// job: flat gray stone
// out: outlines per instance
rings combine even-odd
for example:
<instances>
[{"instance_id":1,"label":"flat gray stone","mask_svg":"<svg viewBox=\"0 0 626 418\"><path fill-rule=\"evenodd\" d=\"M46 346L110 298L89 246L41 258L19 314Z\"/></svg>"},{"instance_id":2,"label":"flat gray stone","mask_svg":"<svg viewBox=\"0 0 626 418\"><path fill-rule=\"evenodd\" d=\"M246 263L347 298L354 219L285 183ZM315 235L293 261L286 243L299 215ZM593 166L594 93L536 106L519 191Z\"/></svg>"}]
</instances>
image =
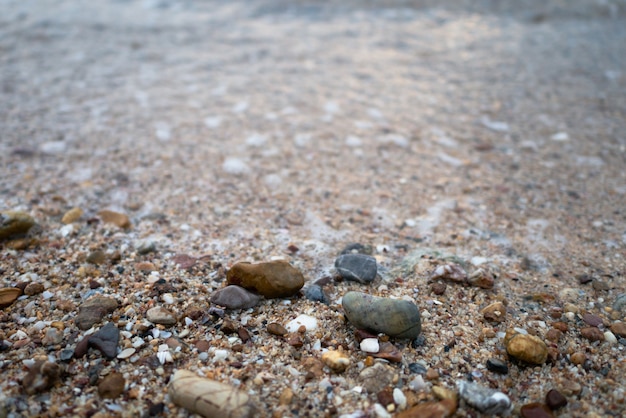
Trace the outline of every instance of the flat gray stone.
<instances>
[{"instance_id":1,"label":"flat gray stone","mask_svg":"<svg viewBox=\"0 0 626 418\"><path fill-rule=\"evenodd\" d=\"M335 267L343 279L351 281L356 281L360 283L365 284L372 282L376 278L377 272L377 267L376 260L374 257L362 254L343 254L338 257L335 262Z\"/></svg>"}]
</instances>

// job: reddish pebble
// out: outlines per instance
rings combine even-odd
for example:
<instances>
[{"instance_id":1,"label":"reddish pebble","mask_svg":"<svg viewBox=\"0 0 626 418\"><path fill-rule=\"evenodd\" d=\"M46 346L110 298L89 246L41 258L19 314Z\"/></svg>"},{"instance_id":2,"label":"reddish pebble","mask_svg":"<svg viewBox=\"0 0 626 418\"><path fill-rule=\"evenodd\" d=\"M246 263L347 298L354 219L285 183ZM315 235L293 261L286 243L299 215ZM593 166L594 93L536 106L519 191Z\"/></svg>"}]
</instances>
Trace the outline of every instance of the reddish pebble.
<instances>
[{"instance_id":1,"label":"reddish pebble","mask_svg":"<svg viewBox=\"0 0 626 418\"><path fill-rule=\"evenodd\" d=\"M592 314L587 313L582 316L583 321L589 325L593 327L597 327L603 324L602 318Z\"/></svg>"},{"instance_id":2,"label":"reddish pebble","mask_svg":"<svg viewBox=\"0 0 626 418\"><path fill-rule=\"evenodd\" d=\"M555 410L563 407L567 405L567 400L560 392L555 389L551 389L546 395L546 403L550 409Z\"/></svg>"},{"instance_id":3,"label":"reddish pebble","mask_svg":"<svg viewBox=\"0 0 626 418\"><path fill-rule=\"evenodd\" d=\"M549 407L540 403L530 403L522 406L520 411L520 415L525 418L549 418L554 417L554 415Z\"/></svg>"},{"instance_id":4,"label":"reddish pebble","mask_svg":"<svg viewBox=\"0 0 626 418\"><path fill-rule=\"evenodd\" d=\"M546 332L545 339L551 342L557 342L559 341L563 334L561 331L555 328L551 328L547 333Z\"/></svg>"},{"instance_id":5,"label":"reddish pebble","mask_svg":"<svg viewBox=\"0 0 626 418\"><path fill-rule=\"evenodd\" d=\"M560 321L553 323L553 328L557 329L562 332L564 333L568 331L568 327L567 323Z\"/></svg>"},{"instance_id":6,"label":"reddish pebble","mask_svg":"<svg viewBox=\"0 0 626 418\"><path fill-rule=\"evenodd\" d=\"M599 341L604 341L604 335L602 331L595 327L589 327L581 329L581 336L586 339L592 342Z\"/></svg>"},{"instance_id":7,"label":"reddish pebble","mask_svg":"<svg viewBox=\"0 0 626 418\"><path fill-rule=\"evenodd\" d=\"M626 336L626 323L622 322L615 322L611 327L611 331L616 335L620 337L625 338Z\"/></svg>"}]
</instances>

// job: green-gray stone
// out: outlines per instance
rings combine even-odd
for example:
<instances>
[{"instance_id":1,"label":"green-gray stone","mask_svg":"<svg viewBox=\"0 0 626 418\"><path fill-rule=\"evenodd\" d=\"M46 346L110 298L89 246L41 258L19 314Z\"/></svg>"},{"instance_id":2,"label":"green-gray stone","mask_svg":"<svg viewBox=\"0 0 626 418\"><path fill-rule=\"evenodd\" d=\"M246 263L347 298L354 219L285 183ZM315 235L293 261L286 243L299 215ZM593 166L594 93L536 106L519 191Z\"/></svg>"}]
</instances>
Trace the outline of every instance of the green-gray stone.
<instances>
[{"instance_id":1,"label":"green-gray stone","mask_svg":"<svg viewBox=\"0 0 626 418\"><path fill-rule=\"evenodd\" d=\"M24 234L36 223L31 216L24 212L18 211L2 211L0 214L0 239L4 239L13 236Z\"/></svg>"},{"instance_id":2,"label":"green-gray stone","mask_svg":"<svg viewBox=\"0 0 626 418\"><path fill-rule=\"evenodd\" d=\"M344 295L342 301L344 312L350 323L352 323L356 328L369 330L385 334L392 337L414 339L421 333L421 322L418 308L415 304L405 300L379 297L374 296L364 293L351 291Z\"/></svg>"}]
</instances>

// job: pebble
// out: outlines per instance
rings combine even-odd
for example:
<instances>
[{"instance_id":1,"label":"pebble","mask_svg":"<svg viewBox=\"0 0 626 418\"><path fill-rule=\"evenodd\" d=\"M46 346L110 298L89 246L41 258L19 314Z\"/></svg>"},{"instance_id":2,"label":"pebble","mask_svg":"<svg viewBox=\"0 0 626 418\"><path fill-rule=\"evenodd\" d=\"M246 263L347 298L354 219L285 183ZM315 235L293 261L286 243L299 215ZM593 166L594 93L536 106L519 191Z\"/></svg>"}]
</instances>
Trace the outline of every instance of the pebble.
<instances>
[{"instance_id":1,"label":"pebble","mask_svg":"<svg viewBox=\"0 0 626 418\"><path fill-rule=\"evenodd\" d=\"M169 325L173 325L177 323L176 317L168 310L161 306L157 306L150 309L146 312L146 318L151 322L155 324Z\"/></svg>"},{"instance_id":2,"label":"pebble","mask_svg":"<svg viewBox=\"0 0 626 418\"><path fill-rule=\"evenodd\" d=\"M507 352L511 356L519 360L538 365L543 364L547 360L548 352L546 344L538 337L526 334L518 333L513 330L508 330L504 340Z\"/></svg>"},{"instance_id":3,"label":"pebble","mask_svg":"<svg viewBox=\"0 0 626 418\"><path fill-rule=\"evenodd\" d=\"M118 359L126 359L131 357L136 351L136 349L132 347L128 348L127 348L121 351L117 356Z\"/></svg>"},{"instance_id":4,"label":"pebble","mask_svg":"<svg viewBox=\"0 0 626 418\"><path fill-rule=\"evenodd\" d=\"M323 363L327 366L333 371L337 373L341 373L345 371L350 364L350 358L344 351L340 349L341 350L329 350L323 353L321 359Z\"/></svg>"},{"instance_id":5,"label":"pebble","mask_svg":"<svg viewBox=\"0 0 626 418\"><path fill-rule=\"evenodd\" d=\"M47 346L59 344L63 339L63 334L57 329L52 327L47 329L44 338L42 339L42 343Z\"/></svg>"},{"instance_id":6,"label":"pebble","mask_svg":"<svg viewBox=\"0 0 626 418\"><path fill-rule=\"evenodd\" d=\"M302 314L297 317L291 321L287 323L286 328L288 332L297 332L303 325L307 331L313 331L318 328L318 324L317 319L311 316L304 314Z\"/></svg>"},{"instance_id":7,"label":"pebble","mask_svg":"<svg viewBox=\"0 0 626 418\"><path fill-rule=\"evenodd\" d=\"M281 336L288 334L288 332L286 328L279 324L275 322L267 324L267 331L271 334Z\"/></svg>"},{"instance_id":8,"label":"pebble","mask_svg":"<svg viewBox=\"0 0 626 418\"><path fill-rule=\"evenodd\" d=\"M267 298L279 298L293 296L304 286L304 277L300 271L292 266L288 262L281 260L254 264L244 262L236 263L227 273L227 280L230 285L238 285L249 290L255 291Z\"/></svg>"},{"instance_id":9,"label":"pebble","mask_svg":"<svg viewBox=\"0 0 626 418\"><path fill-rule=\"evenodd\" d=\"M578 352L572 353L570 356L570 360L572 364L579 365L583 364L586 360L587 359L586 355L582 352Z\"/></svg>"},{"instance_id":10,"label":"pebble","mask_svg":"<svg viewBox=\"0 0 626 418\"><path fill-rule=\"evenodd\" d=\"M403 411L394 416L397 418L444 418L452 416L457 411L457 405L452 401L447 399L440 401L430 401L421 403L405 411Z\"/></svg>"},{"instance_id":11,"label":"pebble","mask_svg":"<svg viewBox=\"0 0 626 418\"><path fill-rule=\"evenodd\" d=\"M368 391L368 393L374 394L393 384L393 383L396 378L396 374L394 369L381 363L375 363L375 364L362 370L359 375L359 380L362 387Z\"/></svg>"},{"instance_id":12,"label":"pebble","mask_svg":"<svg viewBox=\"0 0 626 418\"><path fill-rule=\"evenodd\" d=\"M494 358L489 358L486 363L487 369L495 373L503 374L507 374L508 372L508 367L507 363L502 360Z\"/></svg>"},{"instance_id":13,"label":"pebble","mask_svg":"<svg viewBox=\"0 0 626 418\"><path fill-rule=\"evenodd\" d=\"M494 277L492 273L484 269L480 268L467 277L467 283L473 286L485 289L490 289L494 287Z\"/></svg>"},{"instance_id":14,"label":"pebble","mask_svg":"<svg viewBox=\"0 0 626 418\"><path fill-rule=\"evenodd\" d=\"M95 250L88 255L86 259L87 262L96 265L101 265L105 263L106 261L106 255L104 251L99 250Z\"/></svg>"},{"instance_id":15,"label":"pebble","mask_svg":"<svg viewBox=\"0 0 626 418\"><path fill-rule=\"evenodd\" d=\"M603 324L603 322L602 318L592 314L587 313L582 316L583 321L587 324L593 327L598 327Z\"/></svg>"},{"instance_id":16,"label":"pebble","mask_svg":"<svg viewBox=\"0 0 626 418\"><path fill-rule=\"evenodd\" d=\"M541 403L531 403L522 406L520 410L520 415L524 418L553 418L554 416L551 409L547 406Z\"/></svg>"},{"instance_id":17,"label":"pebble","mask_svg":"<svg viewBox=\"0 0 626 418\"><path fill-rule=\"evenodd\" d=\"M28 296L33 296L42 293L45 289L43 284L41 283L36 282L34 283L29 283L24 289L24 294Z\"/></svg>"},{"instance_id":18,"label":"pebble","mask_svg":"<svg viewBox=\"0 0 626 418\"><path fill-rule=\"evenodd\" d=\"M113 298L101 296L94 296L81 305L79 312L75 318L75 322L78 328L82 330L87 330L97 323L101 321L104 316L118 308L118 302Z\"/></svg>"},{"instance_id":19,"label":"pebble","mask_svg":"<svg viewBox=\"0 0 626 418\"><path fill-rule=\"evenodd\" d=\"M548 407L552 410L556 410L561 408L567 405L567 400L559 391L555 389L551 389L551 390L547 392L545 401Z\"/></svg>"},{"instance_id":20,"label":"pebble","mask_svg":"<svg viewBox=\"0 0 626 418\"><path fill-rule=\"evenodd\" d=\"M98 384L98 392L101 397L109 399L114 399L120 396L124 391L125 386L126 382L122 374L115 372L113 372L104 377L102 381Z\"/></svg>"},{"instance_id":21,"label":"pebble","mask_svg":"<svg viewBox=\"0 0 626 418\"><path fill-rule=\"evenodd\" d=\"M614 311L621 312L625 310L626 306L626 293L622 293L618 295L617 295L613 304L612 307Z\"/></svg>"},{"instance_id":22,"label":"pebble","mask_svg":"<svg viewBox=\"0 0 626 418\"><path fill-rule=\"evenodd\" d=\"M389 342L380 342L380 350L376 353L371 353L372 357L381 358L392 362L396 362L398 363L402 362L402 352L395 347L396 346Z\"/></svg>"},{"instance_id":23,"label":"pebble","mask_svg":"<svg viewBox=\"0 0 626 418\"><path fill-rule=\"evenodd\" d=\"M307 286L304 290L304 295L307 299L312 301L321 302L327 305L331 302L321 286L314 284Z\"/></svg>"},{"instance_id":24,"label":"pebble","mask_svg":"<svg viewBox=\"0 0 626 418\"><path fill-rule=\"evenodd\" d=\"M113 224L121 228L128 229L131 225L131 224L128 216L124 214L117 212L109 210L102 210L97 214L102 220L104 222Z\"/></svg>"},{"instance_id":25,"label":"pebble","mask_svg":"<svg viewBox=\"0 0 626 418\"><path fill-rule=\"evenodd\" d=\"M156 252L157 248L156 243L155 241L149 239L145 239L140 241L135 244L137 253L141 255L150 254L148 253Z\"/></svg>"},{"instance_id":26,"label":"pebble","mask_svg":"<svg viewBox=\"0 0 626 418\"><path fill-rule=\"evenodd\" d=\"M212 294L210 299L211 303L225 307L229 309L247 309L252 308L260 302L261 298L257 295L237 285L230 285L216 291Z\"/></svg>"},{"instance_id":27,"label":"pebble","mask_svg":"<svg viewBox=\"0 0 626 418\"><path fill-rule=\"evenodd\" d=\"M498 301L491 304L481 310L481 313L486 320L492 322L500 323L506 320L506 307L502 302Z\"/></svg>"},{"instance_id":28,"label":"pebble","mask_svg":"<svg viewBox=\"0 0 626 418\"><path fill-rule=\"evenodd\" d=\"M611 331L616 335L620 337L625 338L626 336L626 323L622 322L616 322L611 325Z\"/></svg>"},{"instance_id":29,"label":"pebble","mask_svg":"<svg viewBox=\"0 0 626 418\"><path fill-rule=\"evenodd\" d=\"M458 381L457 386L459 390L459 395L470 405L484 414L495 415L506 415L512 410L513 406L507 395L499 391L481 386L477 383L464 381Z\"/></svg>"},{"instance_id":30,"label":"pebble","mask_svg":"<svg viewBox=\"0 0 626 418\"><path fill-rule=\"evenodd\" d=\"M0 309L3 309L13 304L18 298L22 294L22 290L18 288L14 288L8 287L10 288L4 288L0 289Z\"/></svg>"},{"instance_id":31,"label":"pebble","mask_svg":"<svg viewBox=\"0 0 626 418\"><path fill-rule=\"evenodd\" d=\"M74 350L72 349L62 349L59 355L59 359L64 362L69 362L74 356Z\"/></svg>"},{"instance_id":32,"label":"pebble","mask_svg":"<svg viewBox=\"0 0 626 418\"><path fill-rule=\"evenodd\" d=\"M111 322L109 322L98 331L92 335L88 337L88 345L89 345L97 349L109 359L115 358L117 354L117 349L119 341L120 335L119 329Z\"/></svg>"},{"instance_id":33,"label":"pebble","mask_svg":"<svg viewBox=\"0 0 626 418\"><path fill-rule=\"evenodd\" d=\"M53 387L54 385L59 379L61 372L60 366L55 363L39 360L37 360L29 369L29 370L22 380L22 385L26 394L31 395L43 392Z\"/></svg>"},{"instance_id":34,"label":"pebble","mask_svg":"<svg viewBox=\"0 0 626 418\"><path fill-rule=\"evenodd\" d=\"M408 366L411 373L421 374L425 374L427 371L427 367L419 363L410 363Z\"/></svg>"},{"instance_id":35,"label":"pebble","mask_svg":"<svg viewBox=\"0 0 626 418\"><path fill-rule=\"evenodd\" d=\"M421 333L421 324L419 310L415 304L406 300L378 297L359 292L348 292L343 296L342 305L347 318L357 329L366 329L385 334L391 337L406 338L414 339Z\"/></svg>"},{"instance_id":36,"label":"pebble","mask_svg":"<svg viewBox=\"0 0 626 418\"><path fill-rule=\"evenodd\" d=\"M361 351L367 352L370 353L378 353L380 349L378 338L364 338L360 343L360 347Z\"/></svg>"},{"instance_id":37,"label":"pebble","mask_svg":"<svg viewBox=\"0 0 626 418\"><path fill-rule=\"evenodd\" d=\"M63 216L61 220L62 223L66 225L73 223L79 220L82 215L83 215L83 211L82 209L78 207L74 207L66 212Z\"/></svg>"},{"instance_id":38,"label":"pebble","mask_svg":"<svg viewBox=\"0 0 626 418\"><path fill-rule=\"evenodd\" d=\"M402 410L406 408L407 404L407 399L401 389L397 387L393 389L393 400L396 405L398 405L398 409Z\"/></svg>"},{"instance_id":39,"label":"pebble","mask_svg":"<svg viewBox=\"0 0 626 418\"><path fill-rule=\"evenodd\" d=\"M464 283L467 278L467 273L462 267L457 264L451 264L441 265L436 268L431 274L429 278L430 281L439 280L446 280L458 283Z\"/></svg>"},{"instance_id":40,"label":"pebble","mask_svg":"<svg viewBox=\"0 0 626 418\"><path fill-rule=\"evenodd\" d=\"M190 371L184 370L178 370L171 379L168 388L168 394L173 403L201 416L208 417L249 418L256 416L257 408L247 393L229 385L206 378L201 377Z\"/></svg>"},{"instance_id":41,"label":"pebble","mask_svg":"<svg viewBox=\"0 0 626 418\"><path fill-rule=\"evenodd\" d=\"M604 334L602 331L595 327L588 327L581 329L580 333L582 337L592 342L599 341L604 341Z\"/></svg>"},{"instance_id":42,"label":"pebble","mask_svg":"<svg viewBox=\"0 0 626 418\"><path fill-rule=\"evenodd\" d=\"M376 259L372 256L361 254L343 254L338 257L335 262L335 267L342 278L349 281L355 281L363 284L367 284L371 282L376 278L377 272L377 268Z\"/></svg>"},{"instance_id":43,"label":"pebble","mask_svg":"<svg viewBox=\"0 0 626 418\"><path fill-rule=\"evenodd\" d=\"M0 240L27 233L35 223L34 219L26 213L21 211L0 211Z\"/></svg>"}]
</instances>

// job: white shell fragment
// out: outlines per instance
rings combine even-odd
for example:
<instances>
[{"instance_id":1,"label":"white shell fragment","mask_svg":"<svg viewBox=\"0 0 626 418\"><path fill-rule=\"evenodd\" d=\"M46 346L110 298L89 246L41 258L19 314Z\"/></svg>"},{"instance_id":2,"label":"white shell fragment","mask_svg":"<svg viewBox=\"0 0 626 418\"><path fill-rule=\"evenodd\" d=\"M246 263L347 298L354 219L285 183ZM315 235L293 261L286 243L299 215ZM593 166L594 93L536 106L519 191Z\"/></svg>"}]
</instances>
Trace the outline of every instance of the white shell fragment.
<instances>
[{"instance_id":1,"label":"white shell fragment","mask_svg":"<svg viewBox=\"0 0 626 418\"><path fill-rule=\"evenodd\" d=\"M212 380L200 377L191 371L183 370L178 370L171 379L167 389L172 401L183 408L207 418L246 418L255 416L257 409L248 394L228 385Z\"/></svg>"},{"instance_id":2,"label":"white shell fragment","mask_svg":"<svg viewBox=\"0 0 626 418\"><path fill-rule=\"evenodd\" d=\"M513 406L508 396L503 393L496 390L478 385L477 383L465 381L457 381L460 396L470 405L484 414L491 415L508 415L513 408Z\"/></svg>"},{"instance_id":3,"label":"white shell fragment","mask_svg":"<svg viewBox=\"0 0 626 418\"><path fill-rule=\"evenodd\" d=\"M290 332L297 332L300 326L304 326L307 331L311 331L316 330L318 326L317 319L311 316L305 314L301 314L293 320L287 323L285 328Z\"/></svg>"}]
</instances>

